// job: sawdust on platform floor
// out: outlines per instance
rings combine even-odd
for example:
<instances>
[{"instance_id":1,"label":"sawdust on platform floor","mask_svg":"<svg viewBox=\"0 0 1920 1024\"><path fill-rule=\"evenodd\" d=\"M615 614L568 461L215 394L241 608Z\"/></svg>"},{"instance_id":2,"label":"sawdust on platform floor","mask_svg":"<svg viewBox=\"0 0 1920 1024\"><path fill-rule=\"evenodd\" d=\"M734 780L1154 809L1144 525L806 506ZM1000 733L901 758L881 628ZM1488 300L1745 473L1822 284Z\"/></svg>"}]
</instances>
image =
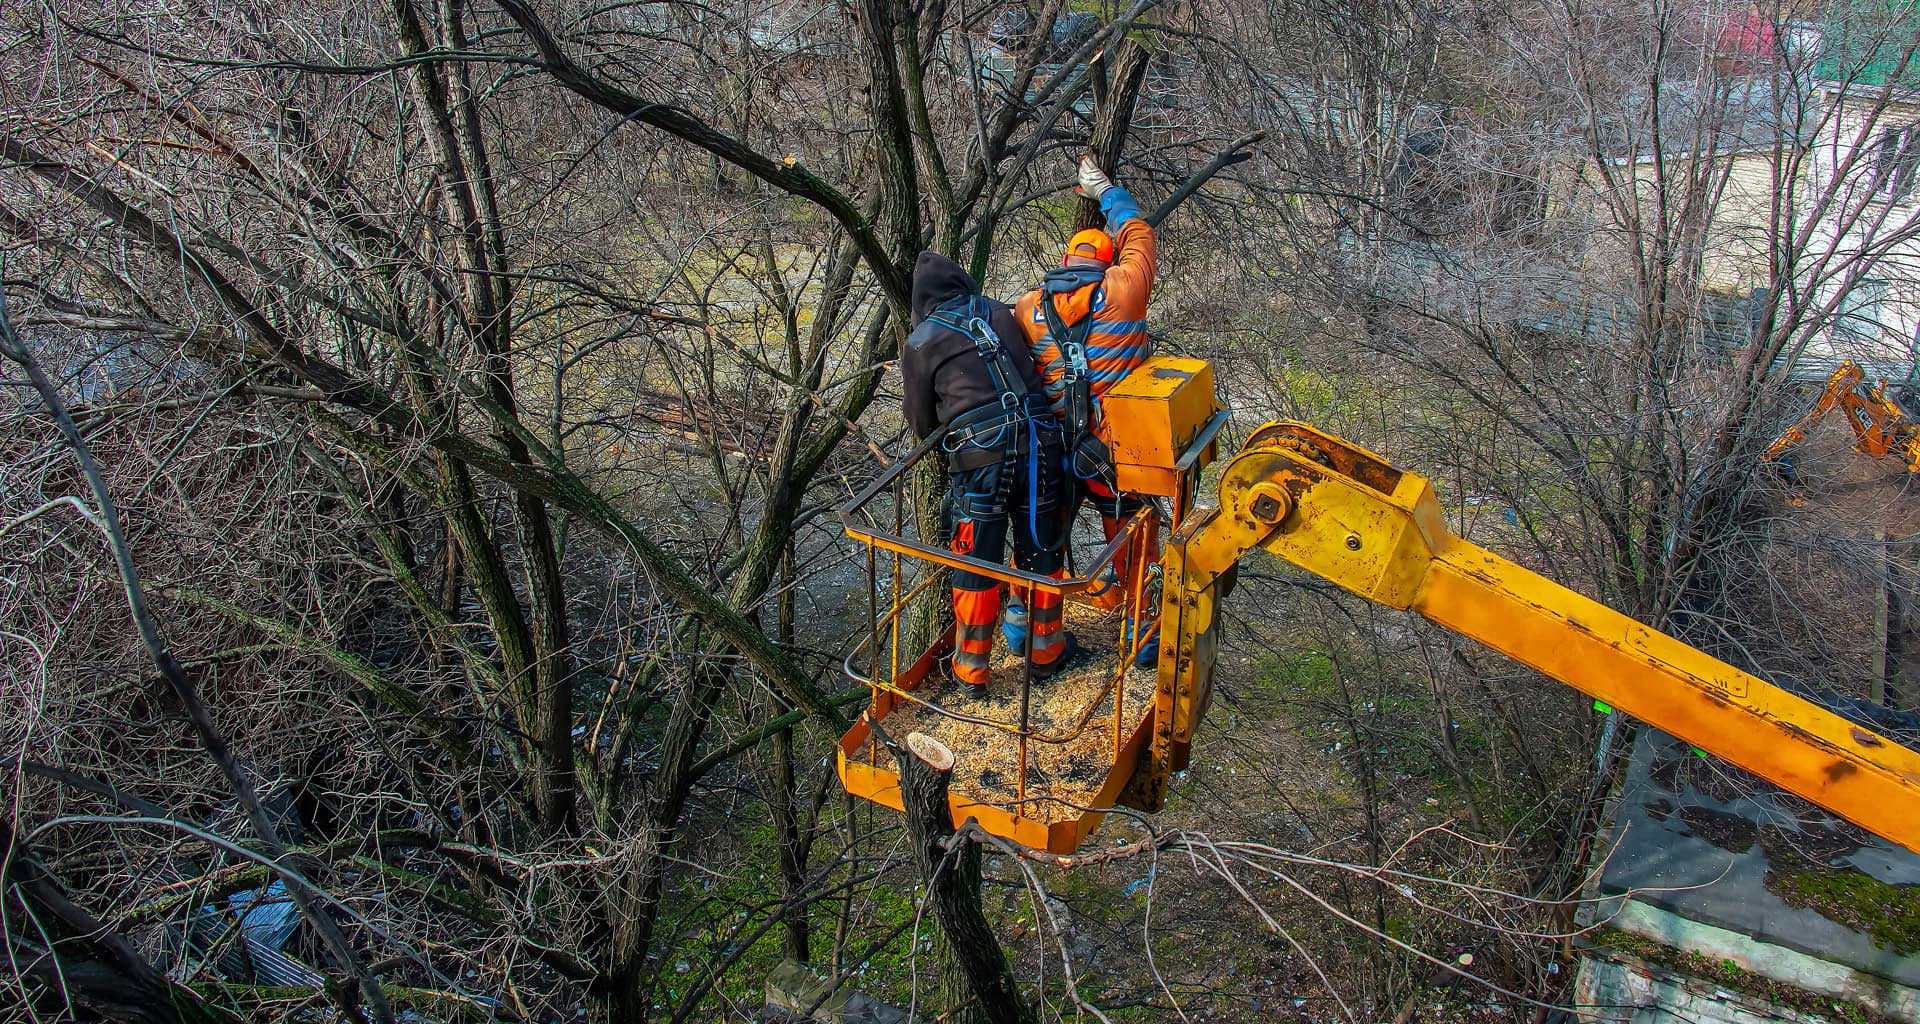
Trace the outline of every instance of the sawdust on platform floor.
<instances>
[{"instance_id":1,"label":"sawdust on platform floor","mask_svg":"<svg viewBox=\"0 0 1920 1024\"><path fill-rule=\"evenodd\" d=\"M1038 736L1071 733L1090 703L1100 700L1085 728L1074 739L1059 743L1028 742L1028 802L1020 812L1029 819L1049 823L1076 818L1096 797L1115 763L1113 695L1099 696L1118 666L1119 612L1104 612L1070 601L1065 616L1067 627L1089 653L1081 664L1044 683L1035 682L1030 693L1029 725ZM882 721L890 736L902 743L911 732L923 732L951 748L957 760L950 792L983 803L1012 807L1017 801L1019 752L1017 737L990 727L951 719L920 705L902 701ZM977 697L944 674L923 684L919 694L952 711L1017 726L1019 722L1021 659L996 641L992 679L985 697ZM1155 669L1129 666L1124 678L1122 742L1132 734L1154 694ZM874 744L876 766L893 771L893 759L883 744Z\"/></svg>"}]
</instances>

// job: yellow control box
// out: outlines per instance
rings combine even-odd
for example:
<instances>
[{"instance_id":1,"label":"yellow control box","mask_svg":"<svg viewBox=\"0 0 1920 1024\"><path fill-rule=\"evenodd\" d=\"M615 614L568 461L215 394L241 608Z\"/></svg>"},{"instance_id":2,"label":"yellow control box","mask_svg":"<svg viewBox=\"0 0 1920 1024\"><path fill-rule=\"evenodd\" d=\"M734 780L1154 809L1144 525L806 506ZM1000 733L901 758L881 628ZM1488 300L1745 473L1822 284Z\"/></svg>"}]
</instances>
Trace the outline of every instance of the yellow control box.
<instances>
[{"instance_id":1,"label":"yellow control box","mask_svg":"<svg viewBox=\"0 0 1920 1024\"><path fill-rule=\"evenodd\" d=\"M1141 495L1176 496L1179 488L1178 460L1217 410L1211 361L1170 356L1152 356L1105 393L1100 400L1103 418L1098 432L1110 448L1121 490ZM1211 440L1189 467L1196 471L1212 461L1214 444Z\"/></svg>"}]
</instances>

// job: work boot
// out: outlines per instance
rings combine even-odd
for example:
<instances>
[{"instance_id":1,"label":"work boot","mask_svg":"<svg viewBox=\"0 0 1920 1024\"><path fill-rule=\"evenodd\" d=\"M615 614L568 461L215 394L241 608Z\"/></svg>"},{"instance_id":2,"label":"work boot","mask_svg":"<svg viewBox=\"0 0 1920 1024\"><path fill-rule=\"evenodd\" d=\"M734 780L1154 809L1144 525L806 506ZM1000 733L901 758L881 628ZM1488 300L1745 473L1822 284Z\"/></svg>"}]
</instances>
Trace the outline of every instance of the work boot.
<instances>
[{"instance_id":1,"label":"work boot","mask_svg":"<svg viewBox=\"0 0 1920 1024\"><path fill-rule=\"evenodd\" d=\"M1063 640L1061 654L1051 662L1044 665L1036 664L1032 666L1032 679L1037 682L1049 680L1063 672L1084 662L1088 653L1087 649L1080 645L1074 633L1067 631L1062 634Z\"/></svg>"}]
</instances>

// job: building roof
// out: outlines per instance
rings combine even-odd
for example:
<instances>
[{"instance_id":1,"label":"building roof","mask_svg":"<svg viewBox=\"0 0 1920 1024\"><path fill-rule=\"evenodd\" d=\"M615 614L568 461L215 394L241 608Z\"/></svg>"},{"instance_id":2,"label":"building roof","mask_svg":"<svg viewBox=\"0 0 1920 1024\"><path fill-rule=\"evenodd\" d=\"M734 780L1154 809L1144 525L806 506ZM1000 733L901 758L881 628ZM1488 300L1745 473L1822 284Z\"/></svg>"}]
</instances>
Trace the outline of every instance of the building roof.
<instances>
[{"instance_id":1,"label":"building roof","mask_svg":"<svg viewBox=\"0 0 1920 1024\"><path fill-rule=\"evenodd\" d=\"M1664 82L1658 93L1644 93L1626 102L1621 123L1615 126L1615 153L1631 153L1634 162L1651 157L1655 150L1651 131L1656 102L1661 135L1661 151L1670 156L1701 148L1711 154L1773 149L1777 144L1801 145L1811 142L1819 122L1820 93L1807 76L1767 74L1724 80L1705 90L1693 82Z\"/></svg>"}]
</instances>

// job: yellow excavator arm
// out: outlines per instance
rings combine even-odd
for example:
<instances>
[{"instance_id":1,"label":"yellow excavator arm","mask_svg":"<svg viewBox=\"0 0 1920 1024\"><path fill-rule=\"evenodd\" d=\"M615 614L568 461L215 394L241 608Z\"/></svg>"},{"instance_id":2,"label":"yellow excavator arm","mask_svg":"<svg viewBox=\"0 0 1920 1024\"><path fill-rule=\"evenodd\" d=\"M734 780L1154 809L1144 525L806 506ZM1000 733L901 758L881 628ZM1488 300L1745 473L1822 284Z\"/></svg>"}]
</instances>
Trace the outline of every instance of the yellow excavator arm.
<instances>
[{"instance_id":1,"label":"yellow excavator arm","mask_svg":"<svg viewBox=\"0 0 1920 1024\"><path fill-rule=\"evenodd\" d=\"M1865 388L1865 371L1851 360L1845 360L1832 374L1813 407L1775 439L1761 457L1762 462L1776 461L1803 440L1813 424L1836 408L1843 410L1856 439L1855 449L1878 458L1896 452L1906 461L1909 471L1920 472L1920 427L1886 393L1884 381Z\"/></svg>"},{"instance_id":2,"label":"yellow excavator arm","mask_svg":"<svg viewBox=\"0 0 1920 1024\"><path fill-rule=\"evenodd\" d=\"M1908 849L1920 852L1920 754L1451 534L1429 482L1345 441L1299 423L1270 423L1255 432L1221 472L1218 507L1191 515L1174 533L1165 556L1161 624L1163 640L1151 743L1124 799L1131 806L1158 809L1170 773L1183 767L1210 694L1219 598L1231 587L1236 561L1261 548L1381 605L1412 611L1730 762Z\"/></svg>"}]
</instances>

